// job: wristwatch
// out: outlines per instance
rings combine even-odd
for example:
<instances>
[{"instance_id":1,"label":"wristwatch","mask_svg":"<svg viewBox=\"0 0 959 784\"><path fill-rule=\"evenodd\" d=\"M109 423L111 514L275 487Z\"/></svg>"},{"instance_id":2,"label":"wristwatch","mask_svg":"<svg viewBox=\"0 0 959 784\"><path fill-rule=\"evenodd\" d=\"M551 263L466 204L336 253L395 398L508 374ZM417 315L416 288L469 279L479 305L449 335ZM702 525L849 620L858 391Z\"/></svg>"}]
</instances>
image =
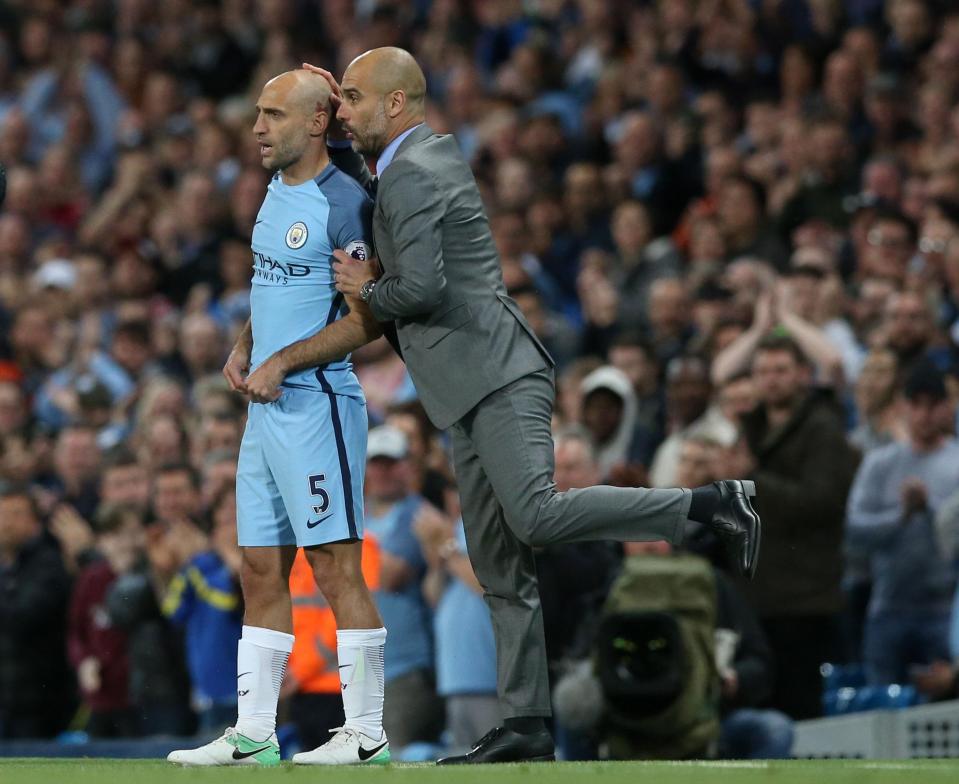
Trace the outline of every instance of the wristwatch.
<instances>
[{"instance_id":1,"label":"wristwatch","mask_svg":"<svg viewBox=\"0 0 959 784\"><path fill-rule=\"evenodd\" d=\"M370 300L377 281L375 279L371 279L362 284L359 290L359 299L367 304Z\"/></svg>"}]
</instances>

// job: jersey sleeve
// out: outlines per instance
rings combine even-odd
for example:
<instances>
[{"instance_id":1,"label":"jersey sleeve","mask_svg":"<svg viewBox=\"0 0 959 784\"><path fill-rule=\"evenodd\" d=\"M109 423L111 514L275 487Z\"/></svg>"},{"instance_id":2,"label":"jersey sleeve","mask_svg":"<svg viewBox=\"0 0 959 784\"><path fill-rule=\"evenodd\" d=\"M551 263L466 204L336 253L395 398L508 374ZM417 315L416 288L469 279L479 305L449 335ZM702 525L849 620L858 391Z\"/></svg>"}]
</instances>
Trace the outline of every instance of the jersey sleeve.
<instances>
[{"instance_id":1,"label":"jersey sleeve","mask_svg":"<svg viewBox=\"0 0 959 784\"><path fill-rule=\"evenodd\" d=\"M347 253L355 258L364 260L373 256L372 225L372 215L373 203L352 181L348 187L337 189L339 193L331 193L331 207L328 223L329 238L333 248L343 249Z\"/></svg>"}]
</instances>

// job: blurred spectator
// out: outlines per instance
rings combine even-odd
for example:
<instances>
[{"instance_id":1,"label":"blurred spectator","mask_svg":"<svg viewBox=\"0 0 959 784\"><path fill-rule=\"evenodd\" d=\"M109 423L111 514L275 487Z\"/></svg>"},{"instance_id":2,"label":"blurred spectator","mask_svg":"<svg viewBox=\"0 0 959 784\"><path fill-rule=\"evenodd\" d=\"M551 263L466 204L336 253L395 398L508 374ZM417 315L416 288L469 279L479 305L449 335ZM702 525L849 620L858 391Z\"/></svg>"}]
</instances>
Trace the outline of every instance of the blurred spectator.
<instances>
[{"instance_id":1,"label":"blurred spectator","mask_svg":"<svg viewBox=\"0 0 959 784\"><path fill-rule=\"evenodd\" d=\"M152 512L156 521L167 525L186 520L198 520L201 513L201 499L198 473L189 464L174 464L165 465L153 476Z\"/></svg>"},{"instance_id":2,"label":"blurred spectator","mask_svg":"<svg viewBox=\"0 0 959 784\"><path fill-rule=\"evenodd\" d=\"M496 654L492 623L483 596L483 589L473 572L466 550L465 534L461 519L454 523L425 503L420 508L414 522L414 531L421 545L428 566L422 589L427 601L434 610L434 621L437 693L444 698L446 706L446 727L450 736L449 749L466 752L490 727L502 724L502 712L496 690Z\"/></svg>"},{"instance_id":3,"label":"blurred spectator","mask_svg":"<svg viewBox=\"0 0 959 784\"><path fill-rule=\"evenodd\" d=\"M855 388L855 404L861 420L849 436L850 442L864 454L874 449L885 445L894 440L904 440L905 434L896 401L898 362L896 355L891 350L879 348L873 350L867 355Z\"/></svg>"},{"instance_id":4,"label":"blurred spectator","mask_svg":"<svg viewBox=\"0 0 959 784\"><path fill-rule=\"evenodd\" d=\"M137 462L135 456L127 450L121 449L107 455L104 461L99 490L101 503L106 506L129 506L145 513L150 502L150 479L144 467Z\"/></svg>"},{"instance_id":5,"label":"blurred spectator","mask_svg":"<svg viewBox=\"0 0 959 784\"><path fill-rule=\"evenodd\" d=\"M659 361L663 366L671 359L681 354L692 336L692 317L688 293L685 285L680 279L664 278L654 282L650 287L647 308L647 336L652 343Z\"/></svg>"},{"instance_id":6,"label":"blurred spectator","mask_svg":"<svg viewBox=\"0 0 959 784\"><path fill-rule=\"evenodd\" d=\"M209 537L185 521L175 525L173 532L176 538L178 562L182 565L167 587L162 606L163 614L183 630L187 661L192 687L192 705L198 715L200 732L213 732L233 722L236 712L236 662L231 656L210 656L211 651L232 651L239 641L242 629L242 595L239 580L241 553L237 543L235 486L231 483L222 487L212 505L212 530Z\"/></svg>"},{"instance_id":7,"label":"blurred spectator","mask_svg":"<svg viewBox=\"0 0 959 784\"><path fill-rule=\"evenodd\" d=\"M793 721L779 711L759 708L767 701L775 682L775 659L755 612L722 572L717 571L716 665L720 675L721 717L719 757L733 759L782 759L791 757L793 736Z\"/></svg>"},{"instance_id":8,"label":"blurred spectator","mask_svg":"<svg viewBox=\"0 0 959 784\"><path fill-rule=\"evenodd\" d=\"M653 443L659 443L664 436L665 420L665 399L660 383L660 375L658 362L652 347L638 332L626 332L614 339L609 349L609 364L623 372L631 381L636 398L637 424L649 432Z\"/></svg>"},{"instance_id":9,"label":"blurred spectator","mask_svg":"<svg viewBox=\"0 0 959 784\"><path fill-rule=\"evenodd\" d=\"M193 383L207 375L219 373L226 358L227 348L222 329L212 317L204 314L197 313L186 316L180 324L177 355L166 363L166 370L189 383Z\"/></svg>"},{"instance_id":10,"label":"blurred spectator","mask_svg":"<svg viewBox=\"0 0 959 784\"><path fill-rule=\"evenodd\" d=\"M763 490L761 512L766 532L762 566L744 592L760 616L778 665L771 705L795 719L821 715L819 665L836 655L836 615L840 608L841 546L845 503L857 461L856 453L847 445L837 404L828 393L810 388L809 362L792 339L773 335L761 340L752 366L759 406L743 418L743 437L723 462L726 473L753 478Z\"/></svg>"},{"instance_id":11,"label":"blurred spectator","mask_svg":"<svg viewBox=\"0 0 959 784\"><path fill-rule=\"evenodd\" d=\"M708 438L726 446L731 446L736 439L737 433L734 425L725 418L718 407L710 406L711 386L706 362L696 357L678 357L668 364L666 370L666 412L668 436L656 450L650 471L650 481L653 487L677 487L677 472L682 442L692 436Z\"/></svg>"},{"instance_id":12,"label":"blurred spectator","mask_svg":"<svg viewBox=\"0 0 959 784\"><path fill-rule=\"evenodd\" d=\"M750 328L738 336L715 356L712 366L712 379L715 384L721 384L730 377L748 368L763 338L776 327L796 342L802 353L812 364L821 383L826 386L836 386L841 383L843 371L841 354L832 344L825 332L801 316L794 308L795 288L791 292L788 286L767 286L755 292L753 319Z\"/></svg>"},{"instance_id":13,"label":"blurred spectator","mask_svg":"<svg viewBox=\"0 0 959 784\"><path fill-rule=\"evenodd\" d=\"M85 704L91 711L85 728L91 737L128 737L136 734L136 724L130 703L129 664L126 633L115 627L105 605L106 594L115 580L135 568L145 556L145 539L143 527L142 510L132 507L102 505L95 517L96 547L103 559L92 563L81 572L74 588L71 604L68 644L71 662L76 670L78 683Z\"/></svg>"},{"instance_id":14,"label":"blurred spectator","mask_svg":"<svg viewBox=\"0 0 959 784\"><path fill-rule=\"evenodd\" d=\"M636 328L644 325L640 318L640 312L634 304L648 300L652 283L661 278L679 277L679 257L670 240L664 237L655 238L652 219L648 206L639 201L626 201L617 206L611 217L610 223L616 252L616 262L611 280L619 295L619 321L623 326Z\"/></svg>"},{"instance_id":15,"label":"blurred spectator","mask_svg":"<svg viewBox=\"0 0 959 784\"><path fill-rule=\"evenodd\" d=\"M36 504L26 489L8 485L0 489L0 578L3 592L0 606L0 738L51 738L66 728L75 707L74 682L67 660L66 641L67 615L70 598L70 581L58 551L44 531Z\"/></svg>"},{"instance_id":16,"label":"blurred spectator","mask_svg":"<svg viewBox=\"0 0 959 784\"><path fill-rule=\"evenodd\" d=\"M717 396L717 404L724 417L735 425L740 426L742 418L754 409L757 402L755 384L750 370L746 370L731 376L720 385Z\"/></svg>"},{"instance_id":17,"label":"blurred spectator","mask_svg":"<svg viewBox=\"0 0 959 784\"><path fill-rule=\"evenodd\" d=\"M863 656L869 684L906 683L910 665L924 665L949 658L948 629L955 581L948 554L941 551L934 524L936 512L954 491L959 477L959 443L942 433L940 409L948 404L942 375L932 366L919 365L908 377L903 388L907 441L892 443L869 452L858 472L849 499L847 532L849 551L869 557L873 585L865 629Z\"/></svg>"},{"instance_id":18,"label":"blurred spectator","mask_svg":"<svg viewBox=\"0 0 959 784\"><path fill-rule=\"evenodd\" d=\"M72 505L80 515L87 519L91 519L99 503L98 492L98 475L100 468L101 453L96 438L96 432L92 427L78 425L66 428L60 432L55 445L53 457L54 470L52 485L53 492L65 503Z\"/></svg>"},{"instance_id":19,"label":"blurred spectator","mask_svg":"<svg viewBox=\"0 0 959 784\"><path fill-rule=\"evenodd\" d=\"M887 209L877 212L870 223L866 237L867 245L863 257L859 260L858 271L861 276L867 277L872 276L888 278L900 284L904 282L909 261L913 255L918 237L915 223L905 215L894 210Z\"/></svg>"},{"instance_id":20,"label":"blurred spectator","mask_svg":"<svg viewBox=\"0 0 959 784\"><path fill-rule=\"evenodd\" d=\"M23 391L17 383L11 380L2 380L0 384L0 437L10 435L26 429L30 421L29 412Z\"/></svg>"},{"instance_id":21,"label":"blurred spectator","mask_svg":"<svg viewBox=\"0 0 959 784\"><path fill-rule=\"evenodd\" d=\"M113 626L127 634L130 665L130 701L136 717L137 735L169 734L174 735L190 734L194 729L194 718L189 706L189 680L185 663L183 641L178 633L162 615L156 592L157 588L166 584L177 570L179 551L193 543L193 537L187 535L179 545L175 544L176 538L192 532L182 526L172 529L160 522L146 527L146 546L147 560L116 579L109 587L105 600L105 607Z\"/></svg>"},{"instance_id":22,"label":"blurred spectator","mask_svg":"<svg viewBox=\"0 0 959 784\"><path fill-rule=\"evenodd\" d=\"M372 342L358 349L352 356L356 369L356 373L366 393L368 412L373 423L381 422L389 405L407 402L415 397L415 391L404 362L384 338Z\"/></svg>"},{"instance_id":23,"label":"blurred spectator","mask_svg":"<svg viewBox=\"0 0 959 784\"><path fill-rule=\"evenodd\" d=\"M854 174L850 165L850 149L852 141L842 119L836 115L825 114L806 123L805 135L808 166L802 183L795 193L784 206L779 218L780 232L787 237L795 228L812 219L821 219L834 226L842 228L846 225L848 218L843 206L844 198L851 190L849 180Z\"/></svg>"},{"instance_id":24,"label":"blurred spectator","mask_svg":"<svg viewBox=\"0 0 959 784\"><path fill-rule=\"evenodd\" d=\"M811 324L818 327L840 357L844 382L851 384L857 379L863 362L865 353L843 313L842 285L837 273L836 256L821 246L798 247L790 260L790 267L784 293L787 300L787 309Z\"/></svg>"},{"instance_id":25,"label":"blurred spectator","mask_svg":"<svg viewBox=\"0 0 959 784\"><path fill-rule=\"evenodd\" d=\"M584 542L575 544L551 545L537 549L535 553L537 576L541 596L548 662L551 678L555 680L577 641L582 627L590 623L597 613L621 560L621 547L615 542ZM558 492L598 485L601 479L597 451L588 433L581 428L576 427L557 432L554 438L555 469L554 480Z\"/></svg>"},{"instance_id":26,"label":"blurred spectator","mask_svg":"<svg viewBox=\"0 0 959 784\"><path fill-rule=\"evenodd\" d=\"M582 380L579 391L582 398L581 419L595 446L600 477L607 480L617 473L626 480L626 486L639 486L642 481L630 482L627 477L634 476L637 480L645 475L645 467L649 461L653 446L650 435L636 423L636 399L629 378L622 372L610 366L603 366L593 371Z\"/></svg>"},{"instance_id":27,"label":"blurred spectator","mask_svg":"<svg viewBox=\"0 0 959 784\"><path fill-rule=\"evenodd\" d=\"M457 495L451 483L451 470L448 457L439 440L438 433L431 423L419 401L412 401L407 403L395 404L388 409L385 424L402 432L407 440L409 461L414 471L414 490L436 508L450 512L450 495Z\"/></svg>"},{"instance_id":28,"label":"blurred spectator","mask_svg":"<svg viewBox=\"0 0 959 784\"><path fill-rule=\"evenodd\" d=\"M766 194L761 184L743 175L733 175L726 178L717 191L717 213L725 241L727 259L731 260L740 257L757 257L779 269L784 268L786 261L786 252L781 242L766 224L765 214Z\"/></svg>"},{"instance_id":29,"label":"blurred spectator","mask_svg":"<svg viewBox=\"0 0 959 784\"><path fill-rule=\"evenodd\" d=\"M881 328L883 344L889 348L896 354L901 374L908 374L915 364L927 356L932 346L934 334L934 321L928 304L922 295L916 292L904 291L893 295L888 299Z\"/></svg>"},{"instance_id":30,"label":"blurred spectator","mask_svg":"<svg viewBox=\"0 0 959 784\"><path fill-rule=\"evenodd\" d=\"M419 587L427 569L423 553L413 530L413 524L419 510L426 502L412 490L413 475L407 439L401 431L384 425L370 431L367 455L365 527L377 538L381 548L380 589L372 594L389 633L386 652L384 729L398 749L414 741L436 741L442 728L442 705L436 696L433 670L434 664L430 616Z\"/></svg>"}]
</instances>

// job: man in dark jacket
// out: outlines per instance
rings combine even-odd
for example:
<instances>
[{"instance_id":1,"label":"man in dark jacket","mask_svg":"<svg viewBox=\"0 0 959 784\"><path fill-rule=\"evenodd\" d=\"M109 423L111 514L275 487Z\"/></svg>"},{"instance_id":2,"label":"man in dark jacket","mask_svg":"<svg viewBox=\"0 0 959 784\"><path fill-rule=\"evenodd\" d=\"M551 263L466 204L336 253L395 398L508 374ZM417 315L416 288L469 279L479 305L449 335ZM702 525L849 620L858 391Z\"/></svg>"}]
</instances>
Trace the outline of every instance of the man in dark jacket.
<instances>
[{"instance_id":1,"label":"man in dark jacket","mask_svg":"<svg viewBox=\"0 0 959 784\"><path fill-rule=\"evenodd\" d=\"M769 521L764 543L764 561L753 582L742 587L759 614L776 658L778 676L771 704L797 720L821 714L820 664L836 655L836 616L841 604L840 583L843 528L845 504L858 461L858 454L846 443L840 410L830 394L809 388L810 368L799 347L790 337L774 334L764 339L757 348L752 370L760 405L743 418L743 438L729 468L755 480L763 490L762 515Z\"/></svg>"},{"instance_id":2,"label":"man in dark jacket","mask_svg":"<svg viewBox=\"0 0 959 784\"><path fill-rule=\"evenodd\" d=\"M67 662L66 641L66 617L70 588L70 581L57 546L45 534L33 499L24 488L6 487L0 490L0 738L50 738L66 728L75 706L75 684Z\"/></svg>"},{"instance_id":3,"label":"man in dark jacket","mask_svg":"<svg viewBox=\"0 0 959 784\"><path fill-rule=\"evenodd\" d=\"M721 731L719 743L719 757L730 759L780 759L790 757L794 734L792 721L780 711L759 709L767 699L774 685L775 669L772 652L755 612L722 570L716 569L717 605L716 660L720 676L721 700Z\"/></svg>"}]
</instances>

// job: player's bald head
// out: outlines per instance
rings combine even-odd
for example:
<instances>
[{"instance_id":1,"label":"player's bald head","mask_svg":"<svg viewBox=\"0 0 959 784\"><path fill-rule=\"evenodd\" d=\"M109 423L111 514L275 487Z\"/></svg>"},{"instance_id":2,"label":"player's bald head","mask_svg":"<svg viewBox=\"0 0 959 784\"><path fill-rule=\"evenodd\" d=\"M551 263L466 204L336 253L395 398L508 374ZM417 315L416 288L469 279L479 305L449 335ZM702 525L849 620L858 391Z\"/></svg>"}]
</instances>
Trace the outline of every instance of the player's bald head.
<instances>
[{"instance_id":1,"label":"player's bald head","mask_svg":"<svg viewBox=\"0 0 959 784\"><path fill-rule=\"evenodd\" d=\"M422 70L411 54L405 50L397 47L380 47L366 52L358 57L348 66L344 79L344 87L348 79L355 81L361 90L383 96L398 91L404 92L409 112L423 113L426 91L426 81Z\"/></svg>"},{"instance_id":2,"label":"player's bald head","mask_svg":"<svg viewBox=\"0 0 959 784\"><path fill-rule=\"evenodd\" d=\"M264 95L269 94L290 110L310 115L319 109L328 111L330 102L330 87L328 82L320 75L302 69L284 72L266 83L263 90Z\"/></svg>"},{"instance_id":3,"label":"player's bald head","mask_svg":"<svg viewBox=\"0 0 959 784\"><path fill-rule=\"evenodd\" d=\"M322 76L302 70L285 72L268 81L262 89L256 107L256 120L252 130L260 145L261 161L265 168L282 171L295 179L299 176L294 168L306 156L325 155L325 137L332 116L330 100L330 87ZM307 167L311 159L307 159Z\"/></svg>"}]
</instances>

